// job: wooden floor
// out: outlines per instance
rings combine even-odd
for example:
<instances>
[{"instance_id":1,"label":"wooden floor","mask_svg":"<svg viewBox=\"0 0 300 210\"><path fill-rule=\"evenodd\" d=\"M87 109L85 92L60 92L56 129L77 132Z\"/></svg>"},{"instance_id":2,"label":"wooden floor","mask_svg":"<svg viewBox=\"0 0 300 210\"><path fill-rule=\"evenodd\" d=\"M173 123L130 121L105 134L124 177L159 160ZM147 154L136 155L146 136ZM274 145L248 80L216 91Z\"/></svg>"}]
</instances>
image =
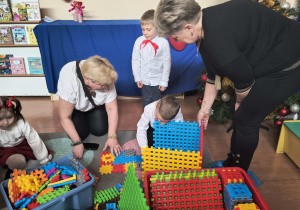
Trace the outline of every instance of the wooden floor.
<instances>
[{"instance_id":1,"label":"wooden floor","mask_svg":"<svg viewBox=\"0 0 300 210\"><path fill-rule=\"evenodd\" d=\"M271 210L295 210L300 209L300 175L298 167L284 154L276 154L275 152L278 140L280 130L273 126L273 120L267 120L263 124L269 127L270 131L261 130L260 135L260 141L252 162L250 169L265 183L257 188L264 199L268 204ZM22 103L23 107L22 113L32 126L40 133L64 132L60 124L57 106L59 102L51 102L49 97L19 97ZM227 128L230 126L231 122L229 121L224 123L210 122L208 128L204 132L204 140L213 161L225 159L226 155L229 150L230 138L231 133L226 133ZM122 100L118 100L119 114L119 119L118 130L136 130L136 125L142 113L142 105L141 100L137 99ZM186 96L181 102L182 111L185 121L195 121L197 112L199 108L197 101L197 96Z\"/></svg>"}]
</instances>

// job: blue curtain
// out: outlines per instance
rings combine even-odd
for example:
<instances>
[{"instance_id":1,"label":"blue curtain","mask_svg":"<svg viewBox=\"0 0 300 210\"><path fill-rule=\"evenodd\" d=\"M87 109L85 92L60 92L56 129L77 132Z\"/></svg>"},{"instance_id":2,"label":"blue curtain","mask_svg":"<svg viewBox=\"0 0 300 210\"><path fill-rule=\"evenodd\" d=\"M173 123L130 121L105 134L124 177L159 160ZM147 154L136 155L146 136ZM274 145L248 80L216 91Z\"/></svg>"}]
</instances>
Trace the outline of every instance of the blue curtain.
<instances>
[{"instance_id":1,"label":"blue curtain","mask_svg":"<svg viewBox=\"0 0 300 210\"><path fill-rule=\"evenodd\" d=\"M116 83L116 87L118 95L135 96L141 96L141 90L137 87L132 74L131 63L132 50L135 40L142 35L139 20L92 20L81 23L69 20L60 20L50 23L45 22L36 26L34 30L37 39L41 54L46 81L49 93L57 93L57 84L60 70L66 63L76 60L82 60L94 55L99 55L106 58L112 63L118 74L118 79ZM200 75L201 69L205 67L200 55L196 57L197 50L195 43L187 46L184 50L179 52L171 47L172 67L170 77L169 86L163 94L170 94L188 91L196 89L200 85L194 79Z\"/></svg>"}]
</instances>

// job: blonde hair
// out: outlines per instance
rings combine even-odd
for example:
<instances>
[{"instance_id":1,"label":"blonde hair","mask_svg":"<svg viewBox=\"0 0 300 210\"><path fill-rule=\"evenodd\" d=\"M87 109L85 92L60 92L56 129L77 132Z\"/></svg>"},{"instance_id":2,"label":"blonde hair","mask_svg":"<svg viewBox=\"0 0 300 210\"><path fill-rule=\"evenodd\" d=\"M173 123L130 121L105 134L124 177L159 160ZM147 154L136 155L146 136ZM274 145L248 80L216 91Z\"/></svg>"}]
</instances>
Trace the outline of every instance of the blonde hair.
<instances>
[{"instance_id":1,"label":"blonde hair","mask_svg":"<svg viewBox=\"0 0 300 210\"><path fill-rule=\"evenodd\" d=\"M158 111L161 116L163 119L164 120L169 120L167 121L174 119L178 112L179 112L180 106L179 100L177 99L173 96L166 96L162 98L157 104Z\"/></svg>"},{"instance_id":2,"label":"blonde hair","mask_svg":"<svg viewBox=\"0 0 300 210\"><path fill-rule=\"evenodd\" d=\"M82 75L102 85L110 85L114 83L117 79L117 73L111 63L105 58L103 58L97 55L96 55L87 59L83 64L81 68Z\"/></svg>"},{"instance_id":3,"label":"blonde hair","mask_svg":"<svg viewBox=\"0 0 300 210\"><path fill-rule=\"evenodd\" d=\"M149 10L144 13L141 18L140 23L142 25L146 24L150 24L154 25L154 16L155 10L151 9L153 10Z\"/></svg>"},{"instance_id":4,"label":"blonde hair","mask_svg":"<svg viewBox=\"0 0 300 210\"><path fill-rule=\"evenodd\" d=\"M163 37L176 33L183 29L184 25L189 23L192 24L197 24L200 19L200 14L201 8L199 4L194 0L160 0L155 13L154 18L154 26L158 36Z\"/></svg>"}]
</instances>

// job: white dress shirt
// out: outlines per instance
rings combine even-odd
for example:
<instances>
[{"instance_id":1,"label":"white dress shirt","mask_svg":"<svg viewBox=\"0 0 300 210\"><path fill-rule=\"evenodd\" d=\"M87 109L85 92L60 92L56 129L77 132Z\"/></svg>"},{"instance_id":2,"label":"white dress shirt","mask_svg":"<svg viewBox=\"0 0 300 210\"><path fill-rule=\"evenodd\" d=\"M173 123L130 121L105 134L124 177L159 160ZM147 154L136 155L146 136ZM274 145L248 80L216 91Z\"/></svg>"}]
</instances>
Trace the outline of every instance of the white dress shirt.
<instances>
[{"instance_id":1,"label":"white dress shirt","mask_svg":"<svg viewBox=\"0 0 300 210\"><path fill-rule=\"evenodd\" d=\"M156 105L158 101L156 101L149 104L144 108L144 112L141 117L137 125L137 133L136 137L139 145L141 148L148 146L147 131L147 130L149 127L149 122L152 128L155 120L155 113ZM171 121L173 121L174 119L175 122L184 121L181 110L180 108L177 114Z\"/></svg>"},{"instance_id":2,"label":"white dress shirt","mask_svg":"<svg viewBox=\"0 0 300 210\"><path fill-rule=\"evenodd\" d=\"M76 70L76 60L68 63L64 66L60 72L58 83L58 90L56 95L64 100L76 105L74 109L85 112L95 108L85 95L82 85L77 75ZM100 90L96 90L96 97L93 99L96 105L102 105L110 102L114 100L117 96L117 95L114 83L108 89ZM84 61L80 61L80 66L81 66Z\"/></svg>"},{"instance_id":3,"label":"white dress shirt","mask_svg":"<svg viewBox=\"0 0 300 210\"><path fill-rule=\"evenodd\" d=\"M140 49L141 43L147 39L143 36L140 36L135 42L132 54L132 69L135 81L135 82L142 81L143 84L151 86L159 86L168 87L169 76L171 68L171 59L169 42L165 39L157 36L150 41L158 45L156 56L154 48L150 42L145 46Z\"/></svg>"},{"instance_id":4,"label":"white dress shirt","mask_svg":"<svg viewBox=\"0 0 300 210\"><path fill-rule=\"evenodd\" d=\"M23 142L25 138L26 138L29 145L32 149L35 156L40 162L40 164L47 163L45 162L49 161L48 156L48 151L44 143L35 130L31 127L27 121L25 121L25 122L21 119L16 122L16 125L9 130L4 130L0 129L0 147L13 147Z\"/></svg>"}]
</instances>

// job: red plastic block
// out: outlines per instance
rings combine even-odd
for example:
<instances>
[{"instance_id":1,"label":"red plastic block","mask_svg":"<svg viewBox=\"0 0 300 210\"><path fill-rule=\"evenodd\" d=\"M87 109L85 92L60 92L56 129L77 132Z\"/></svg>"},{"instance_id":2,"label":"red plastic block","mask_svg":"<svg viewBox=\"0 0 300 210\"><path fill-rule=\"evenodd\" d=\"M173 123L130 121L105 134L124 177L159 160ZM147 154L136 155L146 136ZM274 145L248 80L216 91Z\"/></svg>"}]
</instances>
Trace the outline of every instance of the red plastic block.
<instances>
[{"instance_id":1,"label":"red plastic block","mask_svg":"<svg viewBox=\"0 0 300 210\"><path fill-rule=\"evenodd\" d=\"M226 185L228 185L228 183L234 184L235 183L241 183L245 184L245 180L240 171L234 170L232 170L224 168L219 174L220 177L222 182L222 187L224 191Z\"/></svg>"},{"instance_id":2,"label":"red plastic block","mask_svg":"<svg viewBox=\"0 0 300 210\"><path fill-rule=\"evenodd\" d=\"M125 172L124 164L116 164L112 166L114 167L113 168L112 172L115 173L120 173Z\"/></svg>"},{"instance_id":3,"label":"red plastic block","mask_svg":"<svg viewBox=\"0 0 300 210\"><path fill-rule=\"evenodd\" d=\"M54 183L60 181L60 174L59 174L54 177L52 179L50 182L50 183Z\"/></svg>"}]
</instances>

